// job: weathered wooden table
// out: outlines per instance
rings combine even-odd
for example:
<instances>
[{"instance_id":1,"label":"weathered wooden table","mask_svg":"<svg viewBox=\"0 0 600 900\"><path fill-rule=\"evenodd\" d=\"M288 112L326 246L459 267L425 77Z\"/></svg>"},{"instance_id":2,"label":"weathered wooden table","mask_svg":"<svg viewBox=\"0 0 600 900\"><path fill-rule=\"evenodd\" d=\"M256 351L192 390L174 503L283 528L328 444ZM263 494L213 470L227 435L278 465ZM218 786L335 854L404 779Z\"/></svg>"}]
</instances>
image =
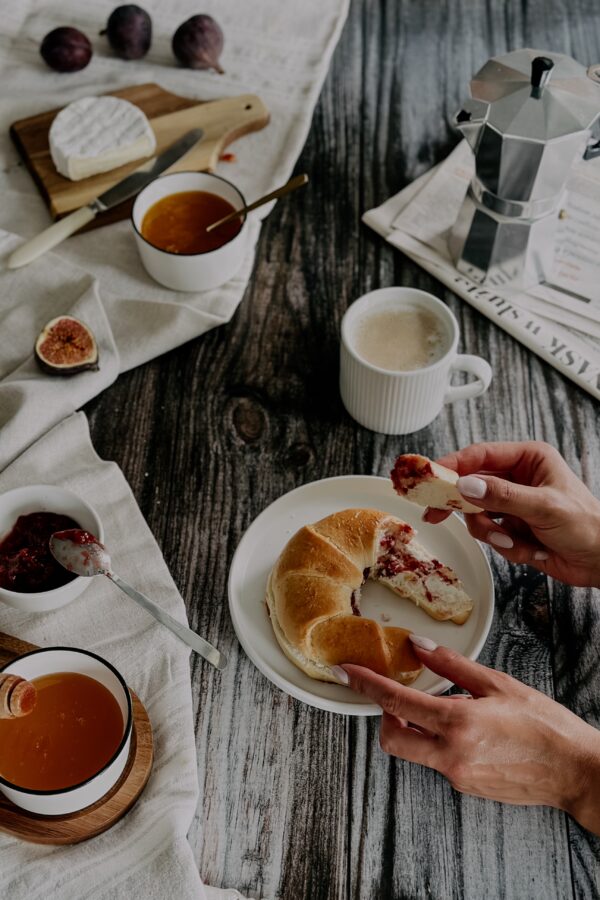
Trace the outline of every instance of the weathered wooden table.
<instances>
[{"instance_id":1,"label":"weathered wooden table","mask_svg":"<svg viewBox=\"0 0 600 900\"><path fill-rule=\"evenodd\" d=\"M359 223L363 211L381 202L445 156L458 139L449 122L465 95L470 77L489 56L525 45L567 52L586 65L600 60L600 10L596 0L356 0L337 50L298 169L311 173L311 187L276 208L263 227L251 286L232 322L123 377L87 408L97 451L121 464L187 603L191 625L228 652L231 664L222 676L194 658L192 672L202 804L190 835L201 872L209 883L236 886L252 895L296 900L414 898L588 898L600 896L600 843L559 812L548 809L509 807L456 794L440 775L384 756L378 745L378 720L345 718L306 707L274 688L251 664L237 644L227 610L227 568L243 531L268 503L301 483L344 473L387 474L397 452L417 450L434 456L472 441L535 438L551 441L592 489L600 496L600 440L597 404ZM461 321L463 349L489 358L496 376L485 399L448 406L432 426L409 438L384 437L359 428L346 415L338 395L338 328L347 304L367 290L393 284L417 286L443 297ZM600 728L600 596L551 582L534 571L511 566L493 556L498 603L493 629L481 659L552 695Z\"/></svg>"}]
</instances>

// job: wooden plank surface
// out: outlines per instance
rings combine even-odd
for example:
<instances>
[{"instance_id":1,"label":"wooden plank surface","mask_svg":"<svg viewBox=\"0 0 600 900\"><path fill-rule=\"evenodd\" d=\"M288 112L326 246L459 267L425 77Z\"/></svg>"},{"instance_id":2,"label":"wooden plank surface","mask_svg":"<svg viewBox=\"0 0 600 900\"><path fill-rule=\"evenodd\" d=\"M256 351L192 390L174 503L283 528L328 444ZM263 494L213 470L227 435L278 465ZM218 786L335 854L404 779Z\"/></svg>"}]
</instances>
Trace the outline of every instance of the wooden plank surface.
<instances>
[{"instance_id":1,"label":"wooden plank surface","mask_svg":"<svg viewBox=\"0 0 600 900\"><path fill-rule=\"evenodd\" d=\"M122 466L188 605L191 624L232 655L222 676L195 660L192 672L202 804L190 835L200 870L209 883L234 886L255 896L316 900L386 900L390 898L515 898L591 898L600 896L600 843L558 811L504 806L456 794L438 774L390 759L379 750L376 721L347 719L308 708L279 692L257 672L236 643L227 611L227 567L244 529L269 502L303 482L346 473L387 474L397 452L417 450L433 456L475 440L539 438L551 441L600 497L600 440L597 404L359 223L361 214L443 159L458 139L449 120L467 94L469 77L491 55L524 45L565 51L587 65L600 59L600 24L596 0L354 0L297 169L311 175L311 187L275 209L262 230L252 282L232 322L123 377L88 407L96 449ZM369 289L394 284L413 285L441 296L460 318L463 350L488 357L496 375L486 398L447 407L432 426L406 439L376 435L355 425L344 412L337 390L339 321L349 303ZM498 609L483 660L558 698L600 728L600 604L598 596L553 584L534 572L492 556Z\"/></svg>"}]
</instances>

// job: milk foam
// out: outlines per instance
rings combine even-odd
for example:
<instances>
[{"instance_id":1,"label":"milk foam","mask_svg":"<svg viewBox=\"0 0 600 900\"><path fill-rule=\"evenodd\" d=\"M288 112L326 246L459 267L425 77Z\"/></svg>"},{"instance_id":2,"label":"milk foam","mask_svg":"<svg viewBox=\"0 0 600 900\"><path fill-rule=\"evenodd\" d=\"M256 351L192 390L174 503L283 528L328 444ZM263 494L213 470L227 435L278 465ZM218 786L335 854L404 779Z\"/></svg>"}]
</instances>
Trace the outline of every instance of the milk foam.
<instances>
[{"instance_id":1,"label":"milk foam","mask_svg":"<svg viewBox=\"0 0 600 900\"><path fill-rule=\"evenodd\" d=\"M364 314L356 324L352 343L357 354L364 360L380 368L392 371L410 371L427 367L443 357L448 350L448 338L446 330L436 315L425 309L389 309Z\"/></svg>"}]
</instances>

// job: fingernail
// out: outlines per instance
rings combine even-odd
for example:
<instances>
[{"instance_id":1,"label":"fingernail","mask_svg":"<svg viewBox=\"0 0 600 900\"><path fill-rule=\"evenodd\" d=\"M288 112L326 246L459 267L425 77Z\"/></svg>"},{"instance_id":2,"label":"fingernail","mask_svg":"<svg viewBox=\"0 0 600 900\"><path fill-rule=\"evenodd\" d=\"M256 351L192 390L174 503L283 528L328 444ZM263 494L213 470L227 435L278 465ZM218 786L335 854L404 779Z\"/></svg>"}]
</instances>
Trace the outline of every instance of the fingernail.
<instances>
[{"instance_id":1,"label":"fingernail","mask_svg":"<svg viewBox=\"0 0 600 900\"><path fill-rule=\"evenodd\" d=\"M414 645L424 650L429 651L433 651L437 649L438 645L434 641L429 638L410 633L409 638Z\"/></svg>"},{"instance_id":2,"label":"fingernail","mask_svg":"<svg viewBox=\"0 0 600 900\"><path fill-rule=\"evenodd\" d=\"M513 540L507 534L493 531L488 534L487 538L490 544L500 548L507 549L513 548L514 544Z\"/></svg>"},{"instance_id":3,"label":"fingernail","mask_svg":"<svg viewBox=\"0 0 600 900\"><path fill-rule=\"evenodd\" d=\"M334 676L338 681L340 683L347 686L349 685L349 676L347 672L340 666L335 665L331 667L331 671Z\"/></svg>"},{"instance_id":4,"label":"fingernail","mask_svg":"<svg viewBox=\"0 0 600 900\"><path fill-rule=\"evenodd\" d=\"M457 482L457 486L461 494L465 496L480 499L486 496L487 488L487 484L483 479L471 475L460 477Z\"/></svg>"},{"instance_id":5,"label":"fingernail","mask_svg":"<svg viewBox=\"0 0 600 900\"><path fill-rule=\"evenodd\" d=\"M548 552L540 550L541 551L536 551L534 554L534 560L538 560L541 561L549 559L550 554Z\"/></svg>"}]
</instances>

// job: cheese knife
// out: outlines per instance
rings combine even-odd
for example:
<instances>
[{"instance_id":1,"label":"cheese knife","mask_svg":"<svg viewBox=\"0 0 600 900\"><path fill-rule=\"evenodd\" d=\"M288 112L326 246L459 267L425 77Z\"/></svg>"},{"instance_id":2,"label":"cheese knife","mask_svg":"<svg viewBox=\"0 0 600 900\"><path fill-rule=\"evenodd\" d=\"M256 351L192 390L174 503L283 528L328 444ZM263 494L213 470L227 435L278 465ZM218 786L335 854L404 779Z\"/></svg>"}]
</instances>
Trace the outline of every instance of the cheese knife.
<instances>
[{"instance_id":1,"label":"cheese knife","mask_svg":"<svg viewBox=\"0 0 600 900\"><path fill-rule=\"evenodd\" d=\"M204 135L203 128L191 129L159 155L150 159L125 178L91 202L58 221L42 232L18 247L7 260L8 268L15 269L26 265L57 245L95 218L98 213L105 211L136 195L144 187L160 174L167 170L196 144Z\"/></svg>"}]
</instances>

